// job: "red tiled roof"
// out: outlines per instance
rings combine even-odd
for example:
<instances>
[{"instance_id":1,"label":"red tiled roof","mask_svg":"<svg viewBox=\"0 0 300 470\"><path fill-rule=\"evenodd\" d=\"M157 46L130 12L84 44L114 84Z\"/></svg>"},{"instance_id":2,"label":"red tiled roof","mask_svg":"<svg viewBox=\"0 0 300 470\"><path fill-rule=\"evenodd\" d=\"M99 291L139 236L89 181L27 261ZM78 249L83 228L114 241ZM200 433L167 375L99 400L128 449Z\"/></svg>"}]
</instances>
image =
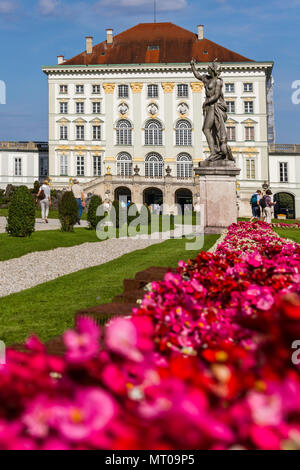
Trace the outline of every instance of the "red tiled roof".
<instances>
[{"instance_id":1,"label":"red tiled roof","mask_svg":"<svg viewBox=\"0 0 300 470\"><path fill-rule=\"evenodd\" d=\"M198 62L211 62L216 58L221 62L247 62L251 60L219 45L207 39L199 40L197 35L172 23L142 23L130 29L115 36L112 45L108 45L106 41L94 46L92 54L87 54L84 52L64 62L62 65L86 65L109 64L134 64L157 63L188 63L193 56Z\"/></svg>"}]
</instances>

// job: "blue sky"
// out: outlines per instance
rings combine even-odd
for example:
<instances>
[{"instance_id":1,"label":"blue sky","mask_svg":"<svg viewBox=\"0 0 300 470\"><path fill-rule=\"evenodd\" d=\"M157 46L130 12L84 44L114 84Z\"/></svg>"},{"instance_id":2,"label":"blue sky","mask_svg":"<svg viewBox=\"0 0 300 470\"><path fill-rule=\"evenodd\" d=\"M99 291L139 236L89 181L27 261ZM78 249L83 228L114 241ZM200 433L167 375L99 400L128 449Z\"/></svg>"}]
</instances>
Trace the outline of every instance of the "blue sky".
<instances>
[{"instance_id":1,"label":"blue sky","mask_svg":"<svg viewBox=\"0 0 300 470\"><path fill-rule=\"evenodd\" d=\"M52 65L57 63L57 55L62 54L69 58L85 50L85 35L93 35L95 43L105 40L105 29L111 27L118 33L140 22L151 22L153 18L153 0L0 0L0 46L1 54L0 79L6 83L7 90L6 105L0 104L0 140L46 140L48 135L48 106L47 79L41 70L41 65ZM238 0L157 0L158 8L158 21L170 21L195 32L198 24L204 24L207 38L254 60L274 60L276 139L278 143L300 143L300 106L292 103L292 83L300 78L300 35L299 30L300 0L253 0L249 2Z\"/></svg>"}]
</instances>

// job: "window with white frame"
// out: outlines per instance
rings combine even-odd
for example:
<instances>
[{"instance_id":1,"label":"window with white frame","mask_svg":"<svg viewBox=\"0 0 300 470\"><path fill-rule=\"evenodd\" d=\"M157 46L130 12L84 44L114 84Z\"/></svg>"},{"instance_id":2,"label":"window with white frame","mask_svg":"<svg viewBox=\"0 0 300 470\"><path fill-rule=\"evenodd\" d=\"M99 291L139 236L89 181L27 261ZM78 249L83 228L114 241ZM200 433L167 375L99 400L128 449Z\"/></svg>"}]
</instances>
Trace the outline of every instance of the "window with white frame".
<instances>
[{"instance_id":1,"label":"window with white frame","mask_svg":"<svg viewBox=\"0 0 300 470\"><path fill-rule=\"evenodd\" d=\"M186 84L178 84L177 87L177 94L178 98L188 98L189 94L189 86Z\"/></svg>"},{"instance_id":2,"label":"window with white frame","mask_svg":"<svg viewBox=\"0 0 300 470\"><path fill-rule=\"evenodd\" d=\"M124 153L120 153L117 157L117 175L120 176L131 176L132 174L132 158L130 154L123 152Z\"/></svg>"},{"instance_id":3,"label":"window with white frame","mask_svg":"<svg viewBox=\"0 0 300 470\"><path fill-rule=\"evenodd\" d=\"M77 176L84 176L85 174L85 167L84 156L79 156L78 154L77 159L77 164L76 166Z\"/></svg>"},{"instance_id":4,"label":"window with white frame","mask_svg":"<svg viewBox=\"0 0 300 470\"><path fill-rule=\"evenodd\" d=\"M60 102L60 114L68 114L68 103L66 102Z\"/></svg>"},{"instance_id":5,"label":"window with white frame","mask_svg":"<svg viewBox=\"0 0 300 470\"><path fill-rule=\"evenodd\" d=\"M102 172L102 161L101 156L93 156L93 175L96 176L101 176Z\"/></svg>"},{"instance_id":6,"label":"window with white frame","mask_svg":"<svg viewBox=\"0 0 300 470\"><path fill-rule=\"evenodd\" d=\"M176 127L176 145L179 146L191 146L192 144L192 126L189 121L183 120L181 120L177 122Z\"/></svg>"},{"instance_id":7,"label":"window with white frame","mask_svg":"<svg viewBox=\"0 0 300 470\"><path fill-rule=\"evenodd\" d=\"M76 113L79 114L84 114L84 102L76 102Z\"/></svg>"},{"instance_id":8,"label":"window with white frame","mask_svg":"<svg viewBox=\"0 0 300 470\"><path fill-rule=\"evenodd\" d=\"M93 102L93 114L100 114L101 112L101 103L99 102Z\"/></svg>"},{"instance_id":9,"label":"window with white frame","mask_svg":"<svg viewBox=\"0 0 300 470\"><path fill-rule=\"evenodd\" d=\"M248 141L254 141L255 139L255 130L254 126L249 126L245 127L245 140Z\"/></svg>"},{"instance_id":10,"label":"window with white frame","mask_svg":"<svg viewBox=\"0 0 300 470\"><path fill-rule=\"evenodd\" d=\"M226 127L227 135L227 140L230 141L236 141L236 127L234 126L228 126Z\"/></svg>"},{"instance_id":11,"label":"window with white frame","mask_svg":"<svg viewBox=\"0 0 300 470\"><path fill-rule=\"evenodd\" d=\"M226 83L225 86L225 92L227 93L231 93L235 92L235 84L233 83Z\"/></svg>"},{"instance_id":12,"label":"window with white frame","mask_svg":"<svg viewBox=\"0 0 300 470\"><path fill-rule=\"evenodd\" d=\"M68 127L64 125L62 126L60 126L60 140L67 140L68 138Z\"/></svg>"},{"instance_id":13,"label":"window with white frame","mask_svg":"<svg viewBox=\"0 0 300 470\"><path fill-rule=\"evenodd\" d=\"M68 156L63 154L61 155L60 156L60 176L68 176Z\"/></svg>"},{"instance_id":14,"label":"window with white frame","mask_svg":"<svg viewBox=\"0 0 300 470\"><path fill-rule=\"evenodd\" d=\"M101 126L99 125L94 125L93 128L93 140L101 140Z\"/></svg>"},{"instance_id":15,"label":"window with white frame","mask_svg":"<svg viewBox=\"0 0 300 470\"><path fill-rule=\"evenodd\" d=\"M78 84L80 85L76 85L75 90L76 90L76 94L83 94L84 92L84 85Z\"/></svg>"},{"instance_id":16,"label":"window with white frame","mask_svg":"<svg viewBox=\"0 0 300 470\"><path fill-rule=\"evenodd\" d=\"M254 158L247 158L246 161L246 179L251 180L255 180L256 178L256 162Z\"/></svg>"},{"instance_id":17,"label":"window with white frame","mask_svg":"<svg viewBox=\"0 0 300 470\"><path fill-rule=\"evenodd\" d=\"M244 83L244 92L253 92L253 83Z\"/></svg>"},{"instance_id":18,"label":"window with white frame","mask_svg":"<svg viewBox=\"0 0 300 470\"><path fill-rule=\"evenodd\" d=\"M163 145L163 133L162 126L160 122L156 120L150 120L146 123L145 128L145 145L159 146Z\"/></svg>"},{"instance_id":19,"label":"window with white frame","mask_svg":"<svg viewBox=\"0 0 300 470\"><path fill-rule=\"evenodd\" d=\"M162 178L163 176L163 160L162 156L156 153L152 153L148 155L147 154L145 161L145 175L146 177L157 178Z\"/></svg>"},{"instance_id":20,"label":"window with white frame","mask_svg":"<svg viewBox=\"0 0 300 470\"><path fill-rule=\"evenodd\" d=\"M131 123L127 120L122 120L117 123L117 145L132 145L132 127Z\"/></svg>"},{"instance_id":21,"label":"window with white frame","mask_svg":"<svg viewBox=\"0 0 300 470\"><path fill-rule=\"evenodd\" d=\"M76 139L79 140L84 140L84 126L82 125L77 125L76 128Z\"/></svg>"},{"instance_id":22,"label":"window with white frame","mask_svg":"<svg viewBox=\"0 0 300 470\"><path fill-rule=\"evenodd\" d=\"M184 153L177 156L177 178L180 179L191 178L193 174L193 168L192 157L188 154Z\"/></svg>"},{"instance_id":23,"label":"window with white frame","mask_svg":"<svg viewBox=\"0 0 300 470\"><path fill-rule=\"evenodd\" d=\"M101 86L97 84L98 85L92 85L92 93L95 94L101 94Z\"/></svg>"},{"instance_id":24,"label":"window with white frame","mask_svg":"<svg viewBox=\"0 0 300 470\"><path fill-rule=\"evenodd\" d=\"M226 103L229 115L230 114L235 114L236 110L235 105L235 101L226 101Z\"/></svg>"},{"instance_id":25,"label":"window with white frame","mask_svg":"<svg viewBox=\"0 0 300 470\"><path fill-rule=\"evenodd\" d=\"M254 102L252 101L245 101L244 104L244 109L246 114L250 114L254 113Z\"/></svg>"},{"instance_id":26,"label":"window with white frame","mask_svg":"<svg viewBox=\"0 0 300 470\"><path fill-rule=\"evenodd\" d=\"M288 163L286 162L281 162L279 163L280 181L282 183L287 183L288 181Z\"/></svg>"},{"instance_id":27,"label":"window with white frame","mask_svg":"<svg viewBox=\"0 0 300 470\"><path fill-rule=\"evenodd\" d=\"M152 85L148 85L148 98L158 98L159 96L159 90L158 85L154 84L150 84Z\"/></svg>"},{"instance_id":28,"label":"window with white frame","mask_svg":"<svg viewBox=\"0 0 300 470\"><path fill-rule=\"evenodd\" d=\"M129 86L123 84L118 86L118 95L120 99L124 98L128 98L129 96Z\"/></svg>"},{"instance_id":29,"label":"window with white frame","mask_svg":"<svg viewBox=\"0 0 300 470\"><path fill-rule=\"evenodd\" d=\"M68 86L66 85L60 85L60 94L67 94L68 92Z\"/></svg>"},{"instance_id":30,"label":"window with white frame","mask_svg":"<svg viewBox=\"0 0 300 470\"><path fill-rule=\"evenodd\" d=\"M18 157L14 159L14 176L22 176L22 159Z\"/></svg>"}]
</instances>

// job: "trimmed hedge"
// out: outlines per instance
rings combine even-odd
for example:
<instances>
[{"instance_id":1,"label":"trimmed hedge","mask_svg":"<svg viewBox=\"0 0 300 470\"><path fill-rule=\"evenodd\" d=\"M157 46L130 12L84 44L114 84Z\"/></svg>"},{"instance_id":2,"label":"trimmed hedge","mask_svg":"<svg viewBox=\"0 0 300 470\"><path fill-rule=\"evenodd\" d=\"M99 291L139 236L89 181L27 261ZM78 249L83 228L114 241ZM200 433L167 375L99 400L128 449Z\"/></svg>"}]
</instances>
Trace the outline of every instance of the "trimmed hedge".
<instances>
[{"instance_id":1,"label":"trimmed hedge","mask_svg":"<svg viewBox=\"0 0 300 470\"><path fill-rule=\"evenodd\" d=\"M76 200L72 191L69 191L64 193L61 200L59 204L59 217L61 225L61 230L64 232L71 232L74 230L74 226L78 221L78 206Z\"/></svg>"},{"instance_id":2,"label":"trimmed hedge","mask_svg":"<svg viewBox=\"0 0 300 470\"><path fill-rule=\"evenodd\" d=\"M30 190L25 186L19 186L13 193L11 202L9 205L8 212L7 225L6 230L9 235L16 237L30 237L35 230L35 206L33 198Z\"/></svg>"},{"instance_id":3,"label":"trimmed hedge","mask_svg":"<svg viewBox=\"0 0 300 470\"><path fill-rule=\"evenodd\" d=\"M90 228L92 229L96 229L99 222L105 218L105 215L101 216L97 216L96 214L98 207L102 205L102 201L101 197L97 195L93 195L90 201L89 207L88 208L87 219L89 223Z\"/></svg>"}]
</instances>

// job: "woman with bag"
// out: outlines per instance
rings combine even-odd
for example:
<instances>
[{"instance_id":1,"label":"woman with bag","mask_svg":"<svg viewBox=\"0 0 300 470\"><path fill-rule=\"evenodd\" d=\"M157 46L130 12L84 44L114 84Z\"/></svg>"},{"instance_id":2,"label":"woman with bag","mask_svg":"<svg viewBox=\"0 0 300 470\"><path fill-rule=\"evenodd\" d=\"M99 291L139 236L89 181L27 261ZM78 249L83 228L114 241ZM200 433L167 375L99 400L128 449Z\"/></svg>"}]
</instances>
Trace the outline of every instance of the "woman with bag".
<instances>
[{"instance_id":1,"label":"woman with bag","mask_svg":"<svg viewBox=\"0 0 300 470\"><path fill-rule=\"evenodd\" d=\"M37 195L37 199L40 201L42 216L43 223L48 223L49 208L51 204L51 193L48 180L44 180L42 185Z\"/></svg>"}]
</instances>

